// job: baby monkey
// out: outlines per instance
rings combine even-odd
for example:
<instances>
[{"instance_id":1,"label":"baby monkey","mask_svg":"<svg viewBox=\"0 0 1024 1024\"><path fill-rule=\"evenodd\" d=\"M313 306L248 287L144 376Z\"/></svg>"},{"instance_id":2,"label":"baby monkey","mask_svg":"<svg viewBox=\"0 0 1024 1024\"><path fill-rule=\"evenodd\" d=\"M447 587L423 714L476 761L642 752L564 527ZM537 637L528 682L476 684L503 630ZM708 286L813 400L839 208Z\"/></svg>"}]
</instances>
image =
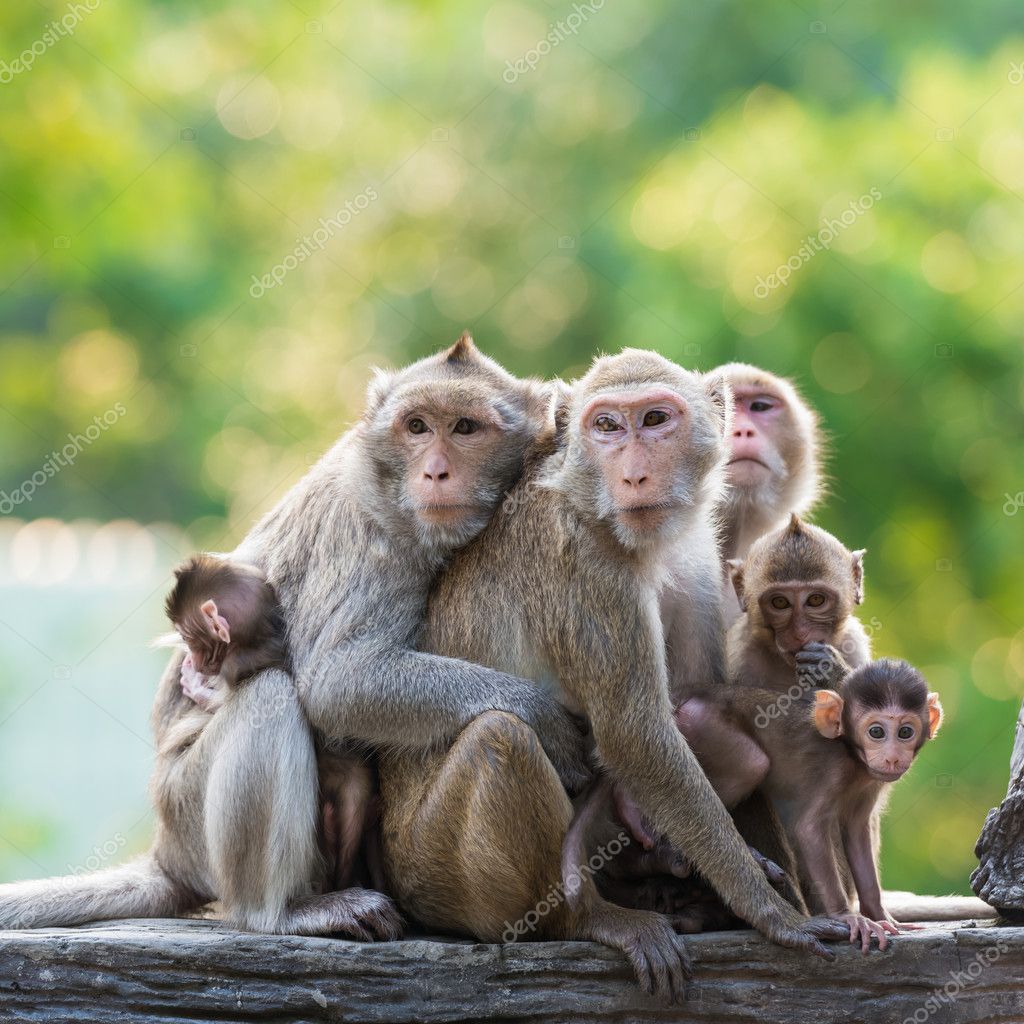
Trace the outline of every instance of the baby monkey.
<instances>
[{"instance_id":1,"label":"baby monkey","mask_svg":"<svg viewBox=\"0 0 1024 1024\"><path fill-rule=\"evenodd\" d=\"M184 718L167 735L162 750L179 750L195 741L211 716L222 706L229 692L263 670L277 669L290 674L285 619L275 591L262 572L252 565L203 553L190 558L175 570L176 583L166 601L166 612L188 652L181 667L181 690L200 710ZM322 811L321 838L326 864L325 889L341 890L350 885L363 844L372 882L379 879L373 832L376 780L373 768L354 752L322 749L317 752Z\"/></svg>"},{"instance_id":2,"label":"baby monkey","mask_svg":"<svg viewBox=\"0 0 1024 1024\"><path fill-rule=\"evenodd\" d=\"M880 884L872 838L872 818L888 798L887 787L905 774L923 745L936 734L944 717L938 694L930 692L923 675L905 661L882 658L851 671L835 649L816 643L798 665L797 674L808 696L794 704L787 714L765 715L763 709L779 699L777 692L743 687L728 694L728 713L767 754L768 768L759 787L779 809L800 864L812 912L828 914L849 924L851 942L859 942L866 953L874 935L882 951L888 946L888 936L910 926L900 925L882 907ZM859 913L851 910L851 894L842 880L844 854L859 901ZM737 765L737 775L750 779L746 766Z\"/></svg>"},{"instance_id":3,"label":"baby monkey","mask_svg":"<svg viewBox=\"0 0 1024 1024\"><path fill-rule=\"evenodd\" d=\"M262 573L253 566L202 553L187 560L175 570L176 583L166 601L166 612L188 652L182 665L181 682L183 692L202 709L213 712L224 702L224 689L216 686L217 677L229 691L262 670L273 668L289 671L284 618L275 591Z\"/></svg>"}]
</instances>

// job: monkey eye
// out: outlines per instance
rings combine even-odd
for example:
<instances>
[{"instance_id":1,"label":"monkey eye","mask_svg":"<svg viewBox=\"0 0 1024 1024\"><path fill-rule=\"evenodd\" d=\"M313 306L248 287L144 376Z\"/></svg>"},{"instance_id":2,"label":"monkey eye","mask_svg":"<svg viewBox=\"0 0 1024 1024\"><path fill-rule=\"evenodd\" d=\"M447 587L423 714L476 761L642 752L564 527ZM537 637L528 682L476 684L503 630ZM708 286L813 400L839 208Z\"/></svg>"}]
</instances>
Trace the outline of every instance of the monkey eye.
<instances>
[{"instance_id":1,"label":"monkey eye","mask_svg":"<svg viewBox=\"0 0 1024 1024\"><path fill-rule=\"evenodd\" d=\"M479 428L479 424L475 421L464 416L457 421L453 429L454 433L464 435L474 434Z\"/></svg>"},{"instance_id":2,"label":"monkey eye","mask_svg":"<svg viewBox=\"0 0 1024 1024\"><path fill-rule=\"evenodd\" d=\"M427 424L420 418L416 417L409 420L407 424L408 431L412 434L417 435L425 433L428 429Z\"/></svg>"},{"instance_id":3,"label":"monkey eye","mask_svg":"<svg viewBox=\"0 0 1024 1024\"><path fill-rule=\"evenodd\" d=\"M751 401L749 408L751 412L765 412L774 408L774 403L768 400L761 398Z\"/></svg>"},{"instance_id":4,"label":"monkey eye","mask_svg":"<svg viewBox=\"0 0 1024 1024\"><path fill-rule=\"evenodd\" d=\"M883 727L877 724L871 726L867 731L869 737L876 740L881 740L885 738L885 731Z\"/></svg>"},{"instance_id":5,"label":"monkey eye","mask_svg":"<svg viewBox=\"0 0 1024 1024\"><path fill-rule=\"evenodd\" d=\"M660 410L653 410L646 413L641 424L646 427L650 427L660 425L666 422L669 418L668 413Z\"/></svg>"},{"instance_id":6,"label":"monkey eye","mask_svg":"<svg viewBox=\"0 0 1024 1024\"><path fill-rule=\"evenodd\" d=\"M606 414L601 414L594 421L594 426L598 431L605 432L614 432L620 430L621 426L613 417Z\"/></svg>"},{"instance_id":7,"label":"monkey eye","mask_svg":"<svg viewBox=\"0 0 1024 1024\"><path fill-rule=\"evenodd\" d=\"M806 604L811 607L820 607L825 604L826 600L825 595L818 593L813 593L806 599Z\"/></svg>"},{"instance_id":8,"label":"monkey eye","mask_svg":"<svg viewBox=\"0 0 1024 1024\"><path fill-rule=\"evenodd\" d=\"M897 735L900 740L908 740L912 738L914 734L914 730L912 726L904 725L898 729Z\"/></svg>"},{"instance_id":9,"label":"monkey eye","mask_svg":"<svg viewBox=\"0 0 1024 1024\"><path fill-rule=\"evenodd\" d=\"M784 597L780 595L776 595L771 599L770 603L772 607L779 610L783 610L790 607L790 602Z\"/></svg>"}]
</instances>

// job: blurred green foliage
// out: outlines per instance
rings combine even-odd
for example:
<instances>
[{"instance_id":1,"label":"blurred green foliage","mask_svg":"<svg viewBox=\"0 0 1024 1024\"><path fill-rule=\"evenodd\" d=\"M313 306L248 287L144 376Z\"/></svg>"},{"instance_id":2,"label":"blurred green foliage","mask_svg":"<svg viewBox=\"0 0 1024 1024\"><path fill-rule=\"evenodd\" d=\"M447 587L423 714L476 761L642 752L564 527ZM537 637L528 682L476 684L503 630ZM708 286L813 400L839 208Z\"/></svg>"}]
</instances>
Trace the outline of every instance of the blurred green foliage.
<instances>
[{"instance_id":1,"label":"blurred green foliage","mask_svg":"<svg viewBox=\"0 0 1024 1024\"><path fill-rule=\"evenodd\" d=\"M0 13L0 194L5 244L0 253L0 499L15 493L65 441L121 402L125 414L11 512L14 516L169 521L187 527L196 544L229 547L358 412L369 367L418 358L470 326L482 347L520 374L575 375L597 352L641 344L700 369L739 357L794 377L821 412L831 438L832 494L818 521L868 553L868 604L877 650L919 662L945 699L949 724L896 794L886 823L885 883L895 886L965 892L976 832L1004 789L1014 713L1024 691L1021 536L1024 275L1024 44L1017 3L903 5L784 2L489 3L156 2L7 4ZM878 199L773 291L758 285L872 189ZM46 826L9 809L0 830L28 853L44 851ZM146 637L121 631L107 646L77 654L111 662ZM309 253L272 288L254 286L300 246ZM59 756L72 763L88 753L82 739L66 739ZM304 240L334 216L339 223L321 249ZM71 17L73 30L44 43L49 22Z\"/></svg>"}]
</instances>

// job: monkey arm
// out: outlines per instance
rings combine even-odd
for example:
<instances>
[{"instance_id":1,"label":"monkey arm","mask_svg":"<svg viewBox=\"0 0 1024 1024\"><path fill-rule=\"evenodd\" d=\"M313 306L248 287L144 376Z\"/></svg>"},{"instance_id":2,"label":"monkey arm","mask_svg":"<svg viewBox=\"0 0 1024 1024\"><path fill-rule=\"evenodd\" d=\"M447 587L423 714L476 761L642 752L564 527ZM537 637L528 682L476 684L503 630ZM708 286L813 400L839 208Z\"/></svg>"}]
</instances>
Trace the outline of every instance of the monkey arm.
<instances>
[{"instance_id":1,"label":"monkey arm","mask_svg":"<svg viewBox=\"0 0 1024 1024\"><path fill-rule=\"evenodd\" d=\"M794 827L793 836L798 855L810 880L812 888L808 896L812 906L817 903L825 913L832 915L849 913L849 902L840 875L836 856L834 830L836 824L835 815L828 804L822 801L810 801L804 808Z\"/></svg>"},{"instance_id":2,"label":"monkey arm","mask_svg":"<svg viewBox=\"0 0 1024 1024\"><path fill-rule=\"evenodd\" d=\"M844 847L859 899L861 912L872 920L881 921L887 919L882 903L880 882L873 844L872 825L874 800L859 803L855 808L843 832Z\"/></svg>"},{"instance_id":3,"label":"monkey arm","mask_svg":"<svg viewBox=\"0 0 1024 1024\"><path fill-rule=\"evenodd\" d=\"M341 742L350 739L411 749L424 749L449 741L474 718L488 710L504 711L516 716L533 728L566 787L576 791L589 778L584 739L572 716L533 682L458 659L404 649L381 651L378 645L354 644L330 657L309 659L297 677L302 703L311 724L330 741Z\"/></svg>"}]
</instances>

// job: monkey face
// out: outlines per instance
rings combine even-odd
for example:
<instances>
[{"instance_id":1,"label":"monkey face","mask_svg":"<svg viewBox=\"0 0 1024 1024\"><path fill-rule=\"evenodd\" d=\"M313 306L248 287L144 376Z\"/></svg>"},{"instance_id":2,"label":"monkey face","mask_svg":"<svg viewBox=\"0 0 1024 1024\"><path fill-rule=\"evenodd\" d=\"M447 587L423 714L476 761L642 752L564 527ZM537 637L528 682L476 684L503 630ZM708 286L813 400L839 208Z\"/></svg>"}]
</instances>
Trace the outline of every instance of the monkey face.
<instances>
[{"instance_id":1,"label":"monkey face","mask_svg":"<svg viewBox=\"0 0 1024 1024\"><path fill-rule=\"evenodd\" d=\"M776 646L787 662L794 663L795 656L806 644L814 642L828 644L834 643L841 601L836 590L823 580L807 582L773 584L763 591L758 599L762 618L774 635Z\"/></svg>"},{"instance_id":2,"label":"monkey face","mask_svg":"<svg viewBox=\"0 0 1024 1024\"><path fill-rule=\"evenodd\" d=\"M783 396L766 387L740 385L733 388L734 398L730 457L727 469L727 480L732 487L753 495L770 486L773 479L786 479L787 465L783 452L783 441L793 433L792 416Z\"/></svg>"},{"instance_id":3,"label":"monkey face","mask_svg":"<svg viewBox=\"0 0 1024 1024\"><path fill-rule=\"evenodd\" d=\"M850 710L848 733L861 759L873 779L883 782L895 782L908 770L917 752L927 737L928 720L921 710L912 711L893 705L880 709L863 708L854 703Z\"/></svg>"},{"instance_id":4,"label":"monkey face","mask_svg":"<svg viewBox=\"0 0 1024 1024\"><path fill-rule=\"evenodd\" d=\"M588 403L581 416L580 429L584 444L600 468L605 490L618 521L629 528L639 530L656 529L668 519L679 503L675 490L677 468L688 442L687 404L680 395L663 386L601 394Z\"/></svg>"}]
</instances>

